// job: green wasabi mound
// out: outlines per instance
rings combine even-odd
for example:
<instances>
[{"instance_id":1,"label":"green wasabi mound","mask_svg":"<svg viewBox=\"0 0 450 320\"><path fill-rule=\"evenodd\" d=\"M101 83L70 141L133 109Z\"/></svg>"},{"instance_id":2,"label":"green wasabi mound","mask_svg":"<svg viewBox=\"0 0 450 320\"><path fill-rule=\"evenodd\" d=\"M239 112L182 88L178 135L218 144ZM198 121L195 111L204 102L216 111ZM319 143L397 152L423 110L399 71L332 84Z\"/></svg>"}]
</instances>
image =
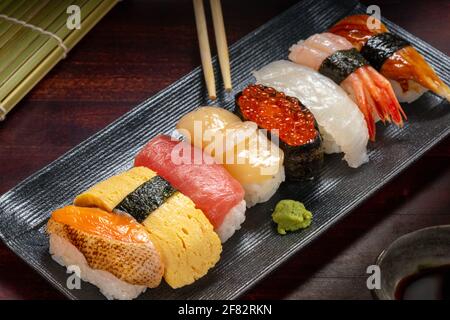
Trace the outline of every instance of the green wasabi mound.
<instances>
[{"instance_id":1,"label":"green wasabi mound","mask_svg":"<svg viewBox=\"0 0 450 320\"><path fill-rule=\"evenodd\" d=\"M286 231L295 231L300 229L307 228L311 223L312 217L312 213L306 209L303 203L297 201L291 200L281 200L276 206L272 216L273 221L278 224L277 229L278 233L282 235L286 235Z\"/></svg>"}]
</instances>

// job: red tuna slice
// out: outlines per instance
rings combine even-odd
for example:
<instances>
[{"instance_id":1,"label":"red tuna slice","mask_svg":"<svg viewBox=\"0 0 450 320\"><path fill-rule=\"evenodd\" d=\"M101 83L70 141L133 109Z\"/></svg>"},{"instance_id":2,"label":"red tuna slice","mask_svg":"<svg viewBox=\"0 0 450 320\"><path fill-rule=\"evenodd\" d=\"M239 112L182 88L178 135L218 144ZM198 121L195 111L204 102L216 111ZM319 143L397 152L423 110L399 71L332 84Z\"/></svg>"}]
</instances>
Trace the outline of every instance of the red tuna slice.
<instances>
[{"instance_id":1,"label":"red tuna slice","mask_svg":"<svg viewBox=\"0 0 450 320\"><path fill-rule=\"evenodd\" d=\"M212 157L195 147L186 142L173 141L171 137L166 135L159 135L148 142L135 158L135 166L144 166L154 171L159 175L166 180L175 188L188 197L196 204L197 208L201 209L216 229L220 226L228 212L244 199L244 191L240 183L236 180L220 165L216 163Z\"/></svg>"}]
</instances>

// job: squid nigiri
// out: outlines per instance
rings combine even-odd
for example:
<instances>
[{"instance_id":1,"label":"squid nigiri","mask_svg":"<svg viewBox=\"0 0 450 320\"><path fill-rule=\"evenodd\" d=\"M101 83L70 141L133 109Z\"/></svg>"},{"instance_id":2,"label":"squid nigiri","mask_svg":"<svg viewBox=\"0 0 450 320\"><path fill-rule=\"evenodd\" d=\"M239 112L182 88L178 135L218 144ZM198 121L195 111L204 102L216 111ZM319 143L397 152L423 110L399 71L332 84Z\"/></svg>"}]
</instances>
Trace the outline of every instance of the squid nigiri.
<instances>
[{"instance_id":1,"label":"squid nigiri","mask_svg":"<svg viewBox=\"0 0 450 320\"><path fill-rule=\"evenodd\" d=\"M405 102L411 102L417 99L424 91L429 90L442 97L450 101L450 89L438 76L420 53L415 50L407 41L399 36L389 32L388 28L381 21L377 20L379 28L369 28L367 21L370 17L367 15L353 15L343 19L333 26L329 31L335 34L346 38L371 64L375 68L384 76L393 82L393 86L400 101Z\"/></svg>"},{"instance_id":2,"label":"squid nigiri","mask_svg":"<svg viewBox=\"0 0 450 320\"><path fill-rule=\"evenodd\" d=\"M254 72L257 83L274 88L289 96L296 97L311 111L317 121L323 141L322 145L326 153L344 153L344 159L350 167L356 168L368 161L366 146L368 141L368 131L361 111L340 86L336 84L330 79L311 69L286 60L281 60L273 62Z\"/></svg>"},{"instance_id":3,"label":"squid nigiri","mask_svg":"<svg viewBox=\"0 0 450 320\"><path fill-rule=\"evenodd\" d=\"M403 111L388 80L386 79L373 68L367 62L352 45L349 41L342 37L329 33L323 33L314 35L305 40L300 41L290 48L289 59L294 62L311 68L330 78L342 87L356 103L364 115L368 129L370 139L374 142L376 133L375 122L377 117L383 121L393 122L399 126L403 126L403 120L406 116Z\"/></svg>"}]
</instances>

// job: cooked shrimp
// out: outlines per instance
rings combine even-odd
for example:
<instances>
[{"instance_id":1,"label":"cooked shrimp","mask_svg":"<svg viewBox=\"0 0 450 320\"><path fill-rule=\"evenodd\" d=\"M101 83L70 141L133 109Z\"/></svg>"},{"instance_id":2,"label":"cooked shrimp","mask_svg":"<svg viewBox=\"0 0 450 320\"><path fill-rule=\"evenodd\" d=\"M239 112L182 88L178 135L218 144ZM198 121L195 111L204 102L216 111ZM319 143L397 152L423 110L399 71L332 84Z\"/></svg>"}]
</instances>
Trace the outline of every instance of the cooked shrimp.
<instances>
[{"instance_id":1,"label":"cooked shrimp","mask_svg":"<svg viewBox=\"0 0 450 320\"><path fill-rule=\"evenodd\" d=\"M339 83L344 90L348 93L358 106L364 115L371 140L375 140L376 131L375 124L375 118L378 118L384 122L393 122L399 126L403 126L403 118L407 119L397 99L390 83L372 67L368 65L359 66ZM302 41L291 47L290 51L289 59L296 63L304 65L316 70L320 69L324 60L338 51L349 50L353 48L352 44L344 38L330 33L314 34L304 41ZM342 61L343 65L348 61Z\"/></svg>"}]
</instances>

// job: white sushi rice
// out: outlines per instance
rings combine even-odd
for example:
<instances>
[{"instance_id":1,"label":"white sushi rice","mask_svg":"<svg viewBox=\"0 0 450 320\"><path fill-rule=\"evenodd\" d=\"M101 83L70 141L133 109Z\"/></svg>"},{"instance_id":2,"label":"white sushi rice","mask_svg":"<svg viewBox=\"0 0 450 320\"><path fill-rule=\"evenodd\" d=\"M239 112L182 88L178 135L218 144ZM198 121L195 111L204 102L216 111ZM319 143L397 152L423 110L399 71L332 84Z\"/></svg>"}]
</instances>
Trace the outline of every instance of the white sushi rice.
<instances>
[{"instance_id":1,"label":"white sushi rice","mask_svg":"<svg viewBox=\"0 0 450 320\"><path fill-rule=\"evenodd\" d=\"M242 200L228 212L223 221L220 227L215 230L219 237L222 243L226 242L235 232L241 228L241 224L245 221L246 201Z\"/></svg>"},{"instance_id":2,"label":"white sushi rice","mask_svg":"<svg viewBox=\"0 0 450 320\"><path fill-rule=\"evenodd\" d=\"M245 191L245 200L248 208L252 207L258 203L262 203L268 201L274 194L278 189L280 185L285 179L284 165L282 166L278 172L274 175L261 183L243 184L243 187Z\"/></svg>"},{"instance_id":3,"label":"white sushi rice","mask_svg":"<svg viewBox=\"0 0 450 320\"><path fill-rule=\"evenodd\" d=\"M109 299L131 300L137 297L146 290L145 286L132 285L119 279L109 272L90 268L83 254L74 246L70 242L55 234L50 234L50 246L49 251L55 261L61 265L66 267L73 266L77 266L80 271L80 275L81 279L98 287L104 296Z\"/></svg>"},{"instance_id":4,"label":"white sushi rice","mask_svg":"<svg viewBox=\"0 0 450 320\"><path fill-rule=\"evenodd\" d=\"M395 94L399 102L404 102L411 103L421 97L428 90L419 84L414 81L410 80L408 80L408 88L410 89L405 92L397 81L393 80L389 80L391 84Z\"/></svg>"},{"instance_id":5,"label":"white sushi rice","mask_svg":"<svg viewBox=\"0 0 450 320\"><path fill-rule=\"evenodd\" d=\"M342 149L340 147L335 141L332 136L327 132L325 128L319 126L319 132L321 133L322 141L322 147L325 153L330 154L337 153L341 153Z\"/></svg>"}]
</instances>

